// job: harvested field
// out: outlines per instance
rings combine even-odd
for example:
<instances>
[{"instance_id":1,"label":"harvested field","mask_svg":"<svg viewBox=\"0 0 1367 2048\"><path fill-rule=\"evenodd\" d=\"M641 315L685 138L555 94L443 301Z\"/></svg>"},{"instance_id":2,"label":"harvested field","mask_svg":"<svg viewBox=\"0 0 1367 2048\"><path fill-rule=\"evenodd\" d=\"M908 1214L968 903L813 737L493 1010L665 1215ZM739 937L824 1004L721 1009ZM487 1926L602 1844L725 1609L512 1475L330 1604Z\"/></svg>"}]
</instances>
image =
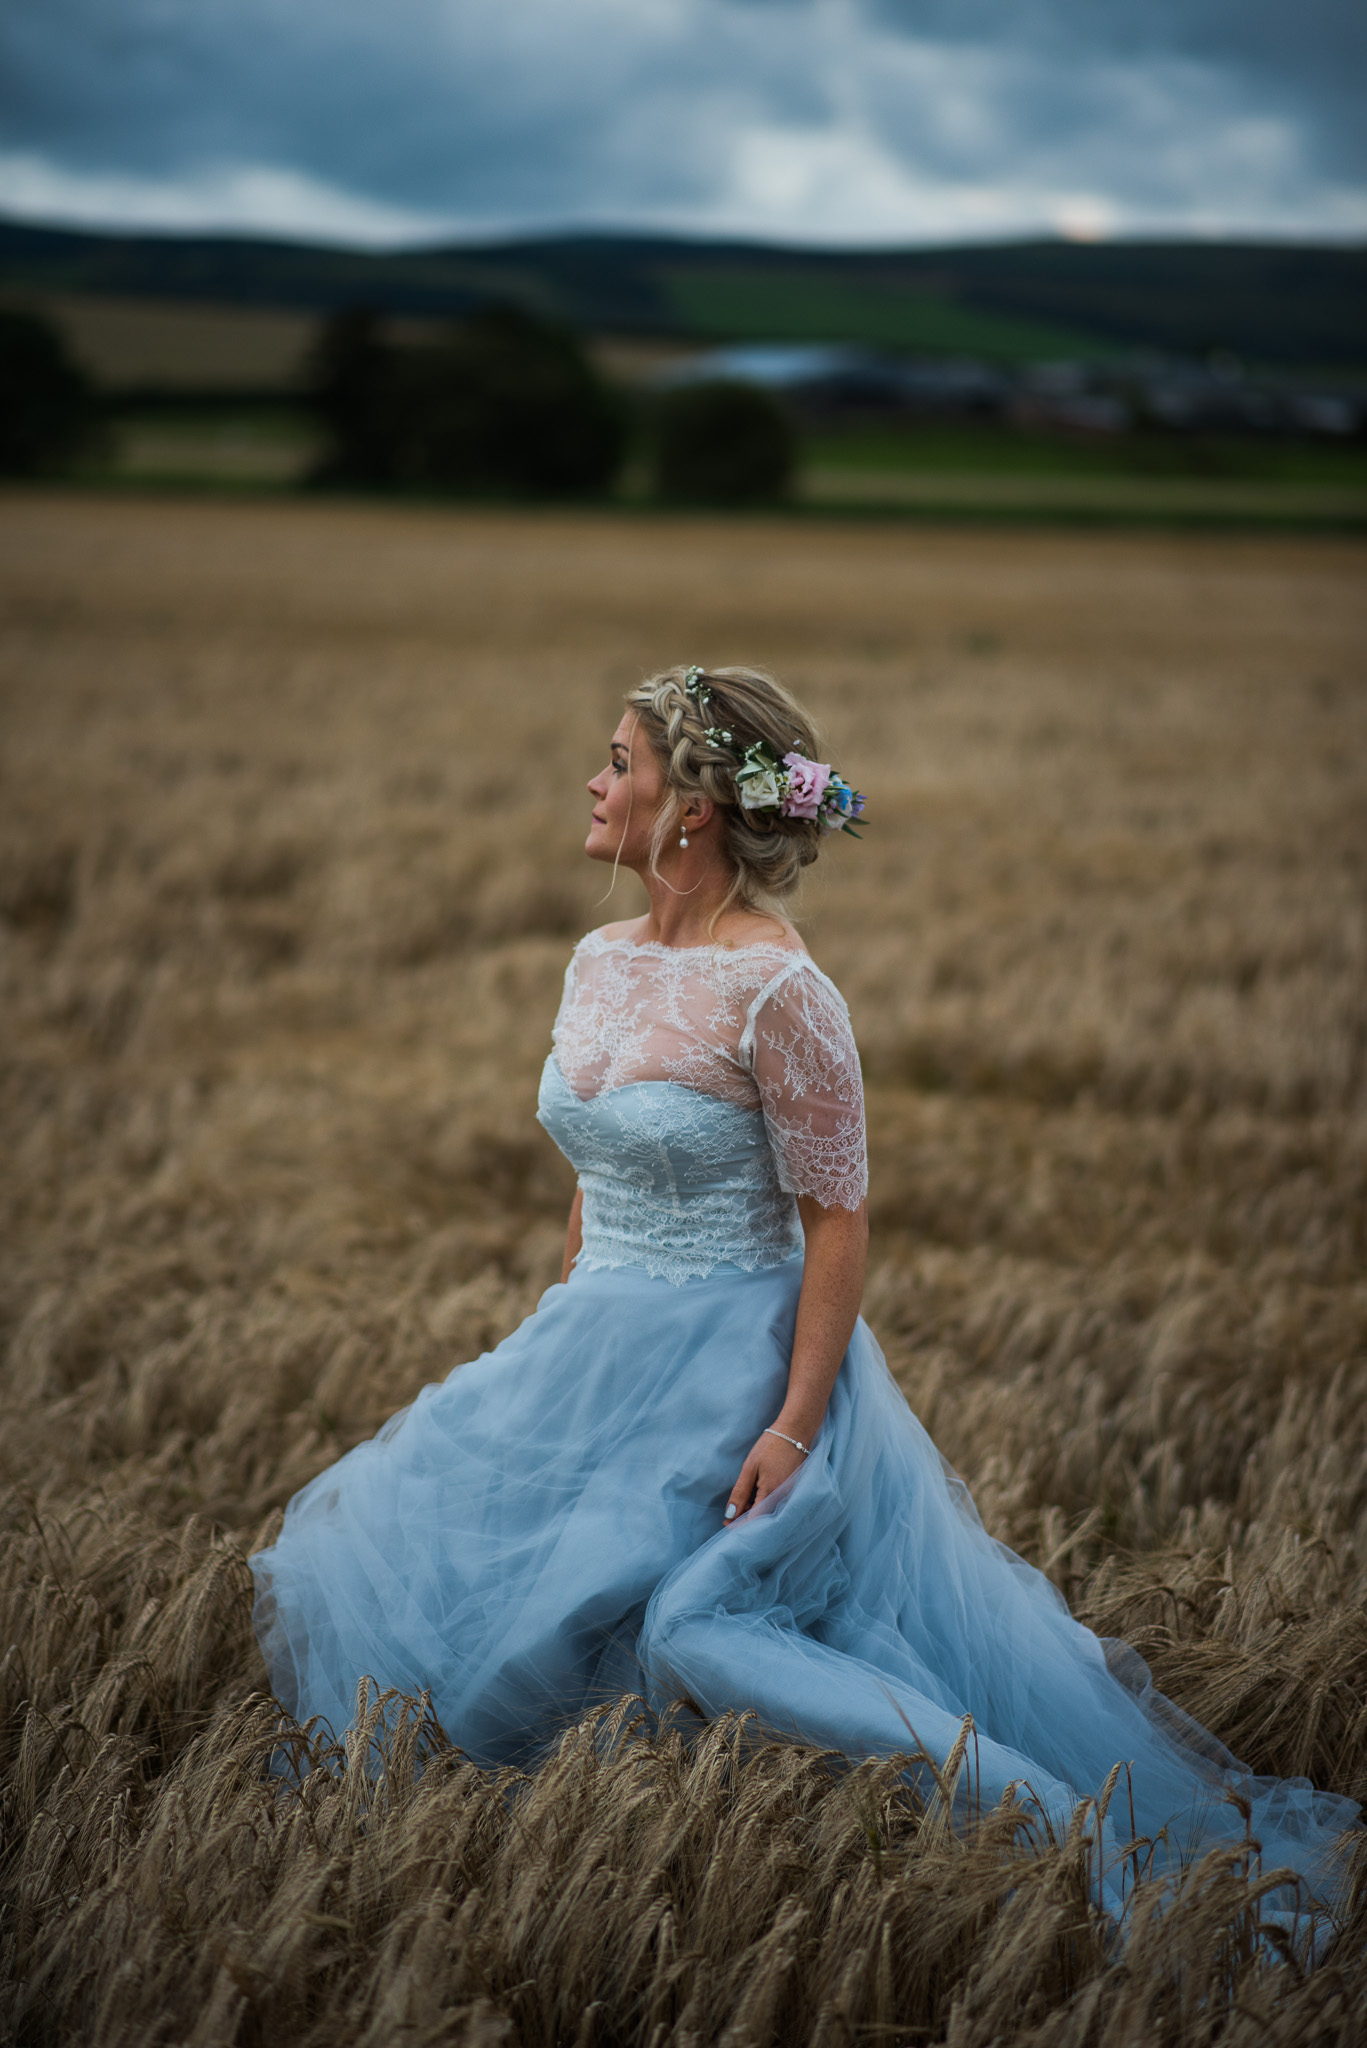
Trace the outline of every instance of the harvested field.
<instances>
[{"instance_id":1,"label":"harvested field","mask_svg":"<svg viewBox=\"0 0 1367 2048\"><path fill-rule=\"evenodd\" d=\"M93 294L32 294L8 292L8 301L32 305L58 326L77 361L99 386L115 391L147 386L199 390L221 385L234 390L278 391L298 384L319 322L311 315L272 308Z\"/></svg>"},{"instance_id":2,"label":"harvested field","mask_svg":"<svg viewBox=\"0 0 1367 2048\"><path fill-rule=\"evenodd\" d=\"M624 685L665 660L763 661L809 698L871 806L867 839L837 847L806 901L810 945L849 996L869 1080L874 1248L866 1311L905 1390L1000 1537L1048 1569L1089 1624L1137 1644L1161 1686L1254 1766L1367 1798L1367 549L1354 543L476 513L12 494L0 499L0 916L4 1560L0 2031L32 2048L137 2044L640 2044L1047 2043L1353 2044L1367 2025L1367 1884L1318 1970L1268 1962L1250 1928L1257 1876L1216 1857L1162 1916L1144 1902L1119 1956L1088 1909L1081 1840L1022 1855L1007 1814L958 1839L880 1764L844 1774L736 1726L615 1746L580 1728L532 1779L485 1776L439 1746L419 1776L411 1727L382 1786L314 1769L295 1798L263 1775L278 1733L250 1632L246 1560L294 1489L416 1392L511 1329L556 1272L570 1177L531 1115L566 953L585 925L640 906L580 860L586 796Z\"/></svg>"}]
</instances>

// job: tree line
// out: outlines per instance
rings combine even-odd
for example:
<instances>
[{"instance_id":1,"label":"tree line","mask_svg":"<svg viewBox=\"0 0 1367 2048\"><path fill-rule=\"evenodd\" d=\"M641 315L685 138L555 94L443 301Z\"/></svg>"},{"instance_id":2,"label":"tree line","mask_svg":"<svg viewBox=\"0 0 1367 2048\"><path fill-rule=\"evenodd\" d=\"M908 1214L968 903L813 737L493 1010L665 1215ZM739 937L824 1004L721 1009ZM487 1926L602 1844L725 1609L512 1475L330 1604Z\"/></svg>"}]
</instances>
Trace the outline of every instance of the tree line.
<instances>
[{"instance_id":1,"label":"tree line","mask_svg":"<svg viewBox=\"0 0 1367 2048\"><path fill-rule=\"evenodd\" d=\"M633 448L645 453L654 495L673 502L740 503L780 499L791 487L796 440L790 419L772 398L750 386L722 381L691 384L636 399L607 384L574 331L517 305L484 306L431 342L401 344L379 313L361 308L343 312L324 322L307 364L302 399L320 424L322 448L310 481L319 488L438 492L528 500L601 498L612 491ZM37 312L0 309L0 475L37 475L59 471L92 450L108 410L72 358L57 328Z\"/></svg>"}]
</instances>

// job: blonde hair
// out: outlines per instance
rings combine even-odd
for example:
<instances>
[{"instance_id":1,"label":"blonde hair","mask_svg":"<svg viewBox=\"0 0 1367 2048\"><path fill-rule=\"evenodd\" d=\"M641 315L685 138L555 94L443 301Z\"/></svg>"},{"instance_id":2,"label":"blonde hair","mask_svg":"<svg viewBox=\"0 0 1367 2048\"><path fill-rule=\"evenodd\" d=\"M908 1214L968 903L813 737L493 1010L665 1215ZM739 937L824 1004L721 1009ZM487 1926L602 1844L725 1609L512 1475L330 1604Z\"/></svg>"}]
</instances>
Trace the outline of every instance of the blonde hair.
<instances>
[{"instance_id":1,"label":"blonde hair","mask_svg":"<svg viewBox=\"0 0 1367 2048\"><path fill-rule=\"evenodd\" d=\"M795 892L803 869L816 860L822 834L817 822L741 808L735 776L747 746L765 740L779 758L794 750L814 759L821 744L816 726L795 698L767 672L742 666L696 671L698 695L690 695L685 685L690 672L681 665L660 672L637 685L625 697L663 771L667 795L655 823L650 862L652 870L687 800L706 797L716 807L735 880L712 921L734 906L772 912ZM731 735L725 742L708 738L709 729Z\"/></svg>"}]
</instances>

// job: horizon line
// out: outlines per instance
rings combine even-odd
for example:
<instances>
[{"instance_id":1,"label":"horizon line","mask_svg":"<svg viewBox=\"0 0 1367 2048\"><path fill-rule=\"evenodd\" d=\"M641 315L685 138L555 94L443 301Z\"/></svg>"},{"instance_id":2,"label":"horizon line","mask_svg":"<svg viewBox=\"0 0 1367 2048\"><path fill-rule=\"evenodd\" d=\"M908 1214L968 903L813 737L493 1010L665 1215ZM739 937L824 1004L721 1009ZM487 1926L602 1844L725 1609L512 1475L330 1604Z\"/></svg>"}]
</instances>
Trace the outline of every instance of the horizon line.
<instances>
[{"instance_id":1,"label":"horizon line","mask_svg":"<svg viewBox=\"0 0 1367 2048\"><path fill-rule=\"evenodd\" d=\"M1050 228L948 240L844 242L806 241L778 235L671 227L616 226L585 223L444 235L439 238L381 244L285 229L275 231L260 227L192 227L131 224L127 227L62 218L41 218L0 210L0 230L79 236L105 240L249 244L344 254L378 261L534 245L591 241L623 243L672 243L720 249L760 250L823 258L950 254L964 251L1048 246L1098 249L1152 247L1303 249L1337 253L1367 253L1367 237L1283 232L1214 232L1197 229L1071 234Z\"/></svg>"}]
</instances>

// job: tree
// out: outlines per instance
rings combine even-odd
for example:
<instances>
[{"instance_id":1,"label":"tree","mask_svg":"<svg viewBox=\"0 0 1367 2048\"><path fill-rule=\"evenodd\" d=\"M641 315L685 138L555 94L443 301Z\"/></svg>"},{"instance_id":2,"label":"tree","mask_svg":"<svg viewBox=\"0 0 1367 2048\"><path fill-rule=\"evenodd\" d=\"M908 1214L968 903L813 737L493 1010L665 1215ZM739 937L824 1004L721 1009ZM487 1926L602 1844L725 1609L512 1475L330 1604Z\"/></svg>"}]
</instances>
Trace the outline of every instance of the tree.
<instances>
[{"instance_id":1,"label":"tree","mask_svg":"<svg viewBox=\"0 0 1367 2048\"><path fill-rule=\"evenodd\" d=\"M662 396L655 414L655 471L658 494L669 499L707 503L736 504L778 499L790 489L795 457L795 435L786 414L768 394L751 385L720 380L683 385Z\"/></svg>"},{"instance_id":2,"label":"tree","mask_svg":"<svg viewBox=\"0 0 1367 2048\"><path fill-rule=\"evenodd\" d=\"M623 453L624 425L618 408L572 332L514 306L494 305L477 312L442 345L410 352L404 364L405 472L414 482L470 490L541 496L592 494L610 485Z\"/></svg>"},{"instance_id":3,"label":"tree","mask_svg":"<svg viewBox=\"0 0 1367 2048\"><path fill-rule=\"evenodd\" d=\"M328 442L314 480L377 486L394 482L400 471L401 438L394 350L384 336L379 316L368 308L354 308L339 313L324 324L311 355L307 375L312 403L327 432Z\"/></svg>"},{"instance_id":4,"label":"tree","mask_svg":"<svg viewBox=\"0 0 1367 2048\"><path fill-rule=\"evenodd\" d=\"M87 379L72 360L57 328L49 320L30 312L0 308L0 474L31 475L57 467L77 453L93 434L97 417L93 393Z\"/></svg>"},{"instance_id":5,"label":"tree","mask_svg":"<svg viewBox=\"0 0 1367 2048\"><path fill-rule=\"evenodd\" d=\"M479 310L441 343L399 348L386 341L374 314L341 315L327 327L314 355L314 401L329 431L330 449L319 474L323 479L529 496L586 495L608 487L623 454L625 422L573 333L518 307L492 306Z\"/></svg>"}]
</instances>

